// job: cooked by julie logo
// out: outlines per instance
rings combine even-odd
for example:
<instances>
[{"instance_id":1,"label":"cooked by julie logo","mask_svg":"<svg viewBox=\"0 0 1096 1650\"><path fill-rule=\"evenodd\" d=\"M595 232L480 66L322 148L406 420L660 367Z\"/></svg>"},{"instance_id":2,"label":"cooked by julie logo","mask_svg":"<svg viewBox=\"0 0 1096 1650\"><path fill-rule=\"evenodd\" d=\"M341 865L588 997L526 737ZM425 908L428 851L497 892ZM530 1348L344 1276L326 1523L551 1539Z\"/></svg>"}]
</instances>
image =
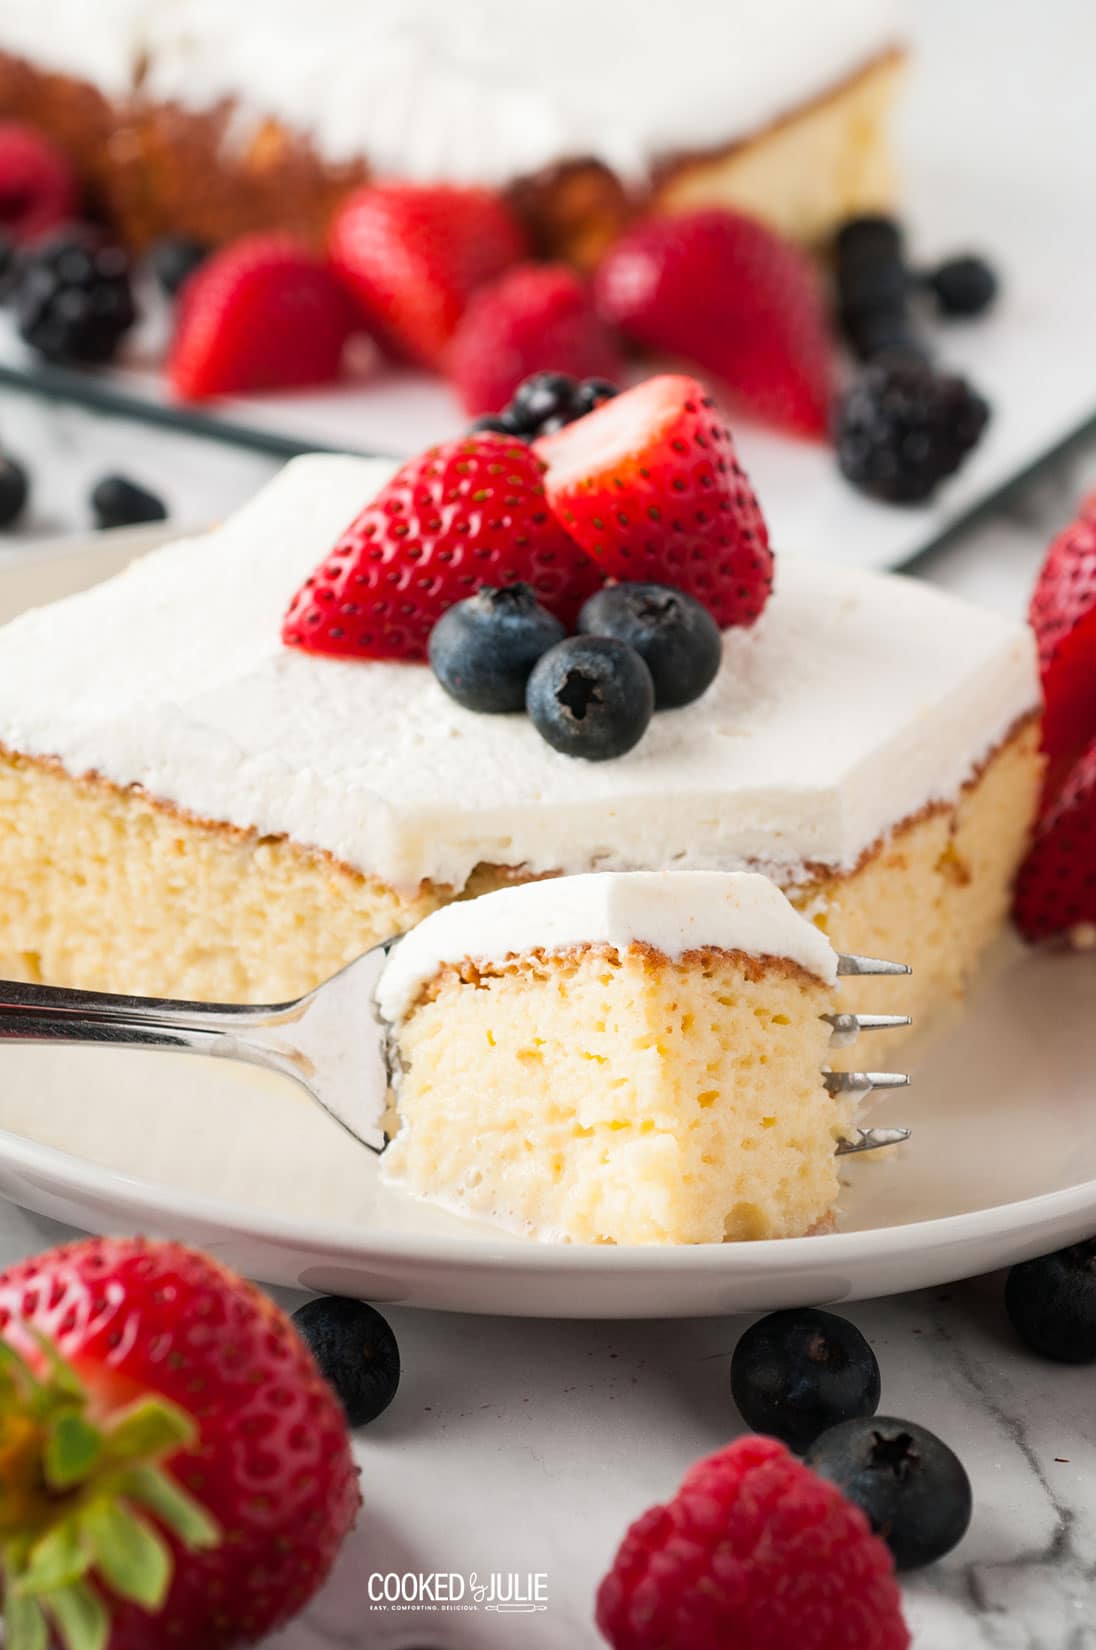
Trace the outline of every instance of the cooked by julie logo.
<instances>
[{"instance_id":1,"label":"cooked by julie logo","mask_svg":"<svg viewBox=\"0 0 1096 1650\"><path fill-rule=\"evenodd\" d=\"M370 1610L457 1612L490 1611L515 1614L543 1612L548 1608L548 1576L542 1572L489 1572L483 1575L473 1571L466 1575L453 1572L391 1572L370 1574L367 1586Z\"/></svg>"}]
</instances>

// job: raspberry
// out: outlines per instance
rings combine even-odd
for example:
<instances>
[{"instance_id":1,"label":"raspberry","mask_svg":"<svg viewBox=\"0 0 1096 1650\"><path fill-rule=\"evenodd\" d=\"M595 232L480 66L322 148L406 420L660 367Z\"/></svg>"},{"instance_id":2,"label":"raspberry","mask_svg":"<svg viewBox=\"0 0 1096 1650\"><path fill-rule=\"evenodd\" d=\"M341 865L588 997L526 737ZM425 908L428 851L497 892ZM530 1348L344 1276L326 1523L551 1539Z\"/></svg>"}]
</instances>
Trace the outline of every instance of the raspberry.
<instances>
[{"instance_id":1,"label":"raspberry","mask_svg":"<svg viewBox=\"0 0 1096 1650\"><path fill-rule=\"evenodd\" d=\"M597 1623L613 1650L905 1650L910 1642L889 1551L871 1532L864 1515L833 1486L800 1464L777 1441L750 1435L694 1465L671 1502L651 1508L629 1529L597 1596Z\"/></svg>"}]
</instances>

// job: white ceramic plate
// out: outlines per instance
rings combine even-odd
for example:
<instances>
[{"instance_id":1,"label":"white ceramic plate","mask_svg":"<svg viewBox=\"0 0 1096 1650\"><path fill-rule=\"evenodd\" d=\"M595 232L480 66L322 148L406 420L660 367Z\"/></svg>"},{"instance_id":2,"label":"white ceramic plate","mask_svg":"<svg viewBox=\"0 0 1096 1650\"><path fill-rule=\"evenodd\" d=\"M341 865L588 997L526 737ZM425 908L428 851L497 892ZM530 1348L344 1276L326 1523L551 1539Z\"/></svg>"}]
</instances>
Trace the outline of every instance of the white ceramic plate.
<instances>
[{"instance_id":1,"label":"white ceramic plate","mask_svg":"<svg viewBox=\"0 0 1096 1650\"><path fill-rule=\"evenodd\" d=\"M572 1317L692 1316L871 1296L934 1285L1053 1248L1096 1229L1096 1129L1092 1121L1092 1027L1096 1001L1096 955L1034 954L1005 944L962 1016L913 1062L916 1084L877 1109L876 1120L910 1122L915 1138L897 1153L849 1160L839 1232L807 1239L674 1249L544 1246L512 1239L382 1188L374 1155L355 1144L292 1083L268 1074L175 1054L14 1046L0 1050L0 1192L37 1211L95 1231L138 1229L187 1237L261 1280L461 1311ZM61 550L33 552L0 571L0 617L93 583L163 536L161 527L111 534Z\"/></svg>"}]
</instances>

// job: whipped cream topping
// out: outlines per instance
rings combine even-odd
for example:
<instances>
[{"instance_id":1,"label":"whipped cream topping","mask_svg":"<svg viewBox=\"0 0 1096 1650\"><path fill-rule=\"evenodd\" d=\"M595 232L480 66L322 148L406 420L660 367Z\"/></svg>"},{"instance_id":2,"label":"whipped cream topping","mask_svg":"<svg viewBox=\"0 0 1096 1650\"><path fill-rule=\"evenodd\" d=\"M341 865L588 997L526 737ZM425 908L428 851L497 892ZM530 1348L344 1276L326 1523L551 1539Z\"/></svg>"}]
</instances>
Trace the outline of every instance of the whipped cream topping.
<instances>
[{"instance_id":1,"label":"whipped cream topping","mask_svg":"<svg viewBox=\"0 0 1096 1650\"><path fill-rule=\"evenodd\" d=\"M334 162L365 157L375 173L497 184L571 157L599 157L626 178L641 178L660 155L726 145L757 130L862 66L896 39L894 0L694 0L685 16L670 7L637 8L620 0L460 0L166 0L101 0L91 27L78 0L61 0L74 26L59 26L56 5L37 0L6 0L0 11L0 46L91 81L117 96L141 69L141 96L202 111L230 101L241 143L269 116L308 136L321 154Z\"/></svg>"},{"instance_id":2,"label":"whipped cream topping","mask_svg":"<svg viewBox=\"0 0 1096 1650\"><path fill-rule=\"evenodd\" d=\"M930 801L950 801L1019 718L1040 703L1035 651L1030 630L917 581L779 556L775 592L756 627L726 633L721 673L699 701L655 716L639 746L619 760L592 764L553 752L524 715L482 717L450 701L425 665L320 658L283 646L279 628L290 597L393 469L379 461L320 455L295 460L247 506L212 533L153 552L114 580L17 619L0 632L0 745L58 761L74 776L96 773L121 786L133 784L195 816L290 838L408 891L425 879L461 886L478 862L524 867L534 873L632 869L766 869L785 885L803 877L805 863L850 870L870 845Z\"/></svg>"},{"instance_id":3,"label":"whipped cream topping","mask_svg":"<svg viewBox=\"0 0 1096 1650\"><path fill-rule=\"evenodd\" d=\"M623 874L586 874L507 888L442 908L424 920L396 945L377 986L377 1004L383 1019L396 1024L406 1016L422 988L447 964L498 963L539 950L551 953L578 946L607 945L621 949L642 942L675 961L691 950L706 947L790 960L828 984L836 982L837 956L821 931L799 914L768 877L747 873L634 872Z\"/></svg>"}]
</instances>

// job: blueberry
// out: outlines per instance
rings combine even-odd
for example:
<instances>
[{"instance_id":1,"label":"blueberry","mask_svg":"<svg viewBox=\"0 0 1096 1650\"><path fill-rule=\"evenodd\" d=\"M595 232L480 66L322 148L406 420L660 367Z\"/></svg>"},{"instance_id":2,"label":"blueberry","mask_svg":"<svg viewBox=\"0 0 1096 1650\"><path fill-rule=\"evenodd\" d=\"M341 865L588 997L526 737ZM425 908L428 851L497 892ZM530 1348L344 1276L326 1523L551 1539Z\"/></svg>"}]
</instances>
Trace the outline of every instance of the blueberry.
<instances>
[{"instance_id":1,"label":"blueberry","mask_svg":"<svg viewBox=\"0 0 1096 1650\"><path fill-rule=\"evenodd\" d=\"M934 296L940 313L948 316L971 317L984 313L993 304L998 292L998 279L992 267L982 258L968 254L954 257L941 263L927 276L927 283Z\"/></svg>"},{"instance_id":2,"label":"blueberry","mask_svg":"<svg viewBox=\"0 0 1096 1650\"><path fill-rule=\"evenodd\" d=\"M577 387L575 378L562 373L547 371L533 375L520 384L513 396L508 409L518 428L539 433L546 420L560 416L566 421L572 416L572 406Z\"/></svg>"},{"instance_id":3,"label":"blueberry","mask_svg":"<svg viewBox=\"0 0 1096 1650\"><path fill-rule=\"evenodd\" d=\"M716 621L702 604L678 589L656 584L624 583L602 589L586 601L579 615L577 628L582 633L612 637L629 644L640 654L650 670L654 685L656 711L683 706L698 698L717 676L722 656L722 636Z\"/></svg>"},{"instance_id":4,"label":"blueberry","mask_svg":"<svg viewBox=\"0 0 1096 1650\"><path fill-rule=\"evenodd\" d=\"M754 1323L740 1339L732 1357L730 1375L732 1395L743 1418L752 1430L778 1438L797 1453L804 1453L824 1431L842 1421L872 1416L878 1406L881 1388L878 1363L868 1342L852 1322L832 1314L810 1308L775 1312Z\"/></svg>"},{"instance_id":5,"label":"blueberry","mask_svg":"<svg viewBox=\"0 0 1096 1650\"><path fill-rule=\"evenodd\" d=\"M505 409L502 413L483 415L474 420L469 427L469 434L486 433L495 433L525 440L529 439L528 435L518 431L508 413Z\"/></svg>"},{"instance_id":6,"label":"blueberry","mask_svg":"<svg viewBox=\"0 0 1096 1650\"><path fill-rule=\"evenodd\" d=\"M429 661L439 682L450 696L470 710L489 713L503 713L524 710L527 681L537 660L567 634L561 622L539 604L531 587L520 583L500 588L484 587L477 594L449 608L433 627L428 644Z\"/></svg>"},{"instance_id":7,"label":"blueberry","mask_svg":"<svg viewBox=\"0 0 1096 1650\"><path fill-rule=\"evenodd\" d=\"M557 752L597 762L621 756L637 744L649 724L654 708L654 685L649 669L635 649L614 638L581 635L559 642L540 658L529 679L526 697L527 710L539 733Z\"/></svg>"},{"instance_id":8,"label":"blueberry","mask_svg":"<svg viewBox=\"0 0 1096 1650\"><path fill-rule=\"evenodd\" d=\"M912 1423L889 1417L850 1420L827 1430L805 1454L806 1465L833 1482L863 1511L876 1534L888 1544L898 1570L912 1570L936 1561L955 1547L968 1529L972 1507L971 1485L964 1469L952 1450L931 1432Z\"/></svg>"},{"instance_id":9,"label":"blueberry","mask_svg":"<svg viewBox=\"0 0 1096 1650\"><path fill-rule=\"evenodd\" d=\"M372 1307L360 1301L327 1295L309 1301L292 1315L294 1324L316 1360L320 1370L339 1398L351 1427L361 1426L377 1418L392 1402L400 1381L400 1357L396 1339L386 1319Z\"/></svg>"},{"instance_id":10,"label":"blueberry","mask_svg":"<svg viewBox=\"0 0 1096 1650\"><path fill-rule=\"evenodd\" d=\"M7 456L0 456L0 528L6 528L12 525L24 510L29 494L29 480L25 468L16 460Z\"/></svg>"},{"instance_id":11,"label":"blueberry","mask_svg":"<svg viewBox=\"0 0 1096 1650\"><path fill-rule=\"evenodd\" d=\"M620 394L620 388L608 380L593 378L588 378L579 383L572 400L573 415L577 418L583 416L597 407Z\"/></svg>"},{"instance_id":12,"label":"blueberry","mask_svg":"<svg viewBox=\"0 0 1096 1650\"><path fill-rule=\"evenodd\" d=\"M1041 1258L1013 1266L1009 1273L1005 1293L1005 1308L1014 1327L1027 1346L1042 1356L1058 1362L1081 1364L1096 1361L1096 1238L1060 1250Z\"/></svg>"},{"instance_id":13,"label":"blueberry","mask_svg":"<svg viewBox=\"0 0 1096 1650\"><path fill-rule=\"evenodd\" d=\"M190 276L209 257L211 249L207 244L188 237L177 236L161 238L154 243L148 253L148 265L166 296L175 297Z\"/></svg>"},{"instance_id":14,"label":"blueberry","mask_svg":"<svg viewBox=\"0 0 1096 1650\"><path fill-rule=\"evenodd\" d=\"M155 495L120 475L109 475L98 482L91 493L91 504L97 528L104 529L166 520L167 511L162 501Z\"/></svg>"}]
</instances>

